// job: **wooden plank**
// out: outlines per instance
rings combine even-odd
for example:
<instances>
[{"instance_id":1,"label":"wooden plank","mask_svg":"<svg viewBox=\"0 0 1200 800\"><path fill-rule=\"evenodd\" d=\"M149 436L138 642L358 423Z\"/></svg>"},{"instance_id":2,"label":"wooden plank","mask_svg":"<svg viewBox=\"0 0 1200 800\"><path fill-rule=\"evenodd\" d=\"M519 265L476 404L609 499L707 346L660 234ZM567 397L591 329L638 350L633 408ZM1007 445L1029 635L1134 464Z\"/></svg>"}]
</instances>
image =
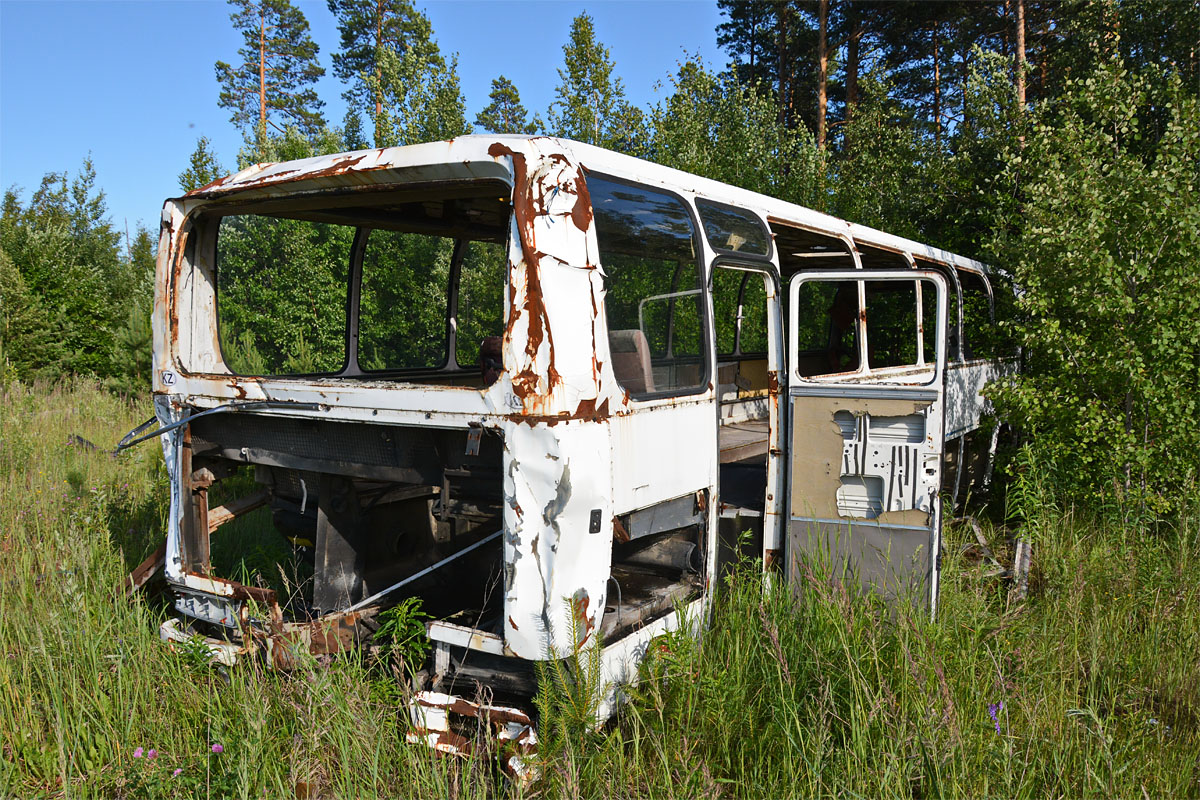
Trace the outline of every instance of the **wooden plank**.
<instances>
[{"instance_id":1,"label":"wooden plank","mask_svg":"<svg viewBox=\"0 0 1200 800\"><path fill-rule=\"evenodd\" d=\"M223 524L235 518L258 508L267 503L269 499L269 494L265 489L250 495L246 496L209 510L208 515L208 526L210 534Z\"/></svg>"},{"instance_id":2,"label":"wooden plank","mask_svg":"<svg viewBox=\"0 0 1200 800\"><path fill-rule=\"evenodd\" d=\"M753 457L767 455L769 447L769 423L765 421L750 421L746 422L721 425L719 431L720 463L731 463Z\"/></svg>"},{"instance_id":3,"label":"wooden plank","mask_svg":"<svg viewBox=\"0 0 1200 800\"><path fill-rule=\"evenodd\" d=\"M223 524L263 505L269 501L269 494L265 489L208 511L208 529L210 534ZM165 565L166 542L165 537L161 544L140 564L127 576L125 583L126 596L131 596L144 587L157 572Z\"/></svg>"}]
</instances>

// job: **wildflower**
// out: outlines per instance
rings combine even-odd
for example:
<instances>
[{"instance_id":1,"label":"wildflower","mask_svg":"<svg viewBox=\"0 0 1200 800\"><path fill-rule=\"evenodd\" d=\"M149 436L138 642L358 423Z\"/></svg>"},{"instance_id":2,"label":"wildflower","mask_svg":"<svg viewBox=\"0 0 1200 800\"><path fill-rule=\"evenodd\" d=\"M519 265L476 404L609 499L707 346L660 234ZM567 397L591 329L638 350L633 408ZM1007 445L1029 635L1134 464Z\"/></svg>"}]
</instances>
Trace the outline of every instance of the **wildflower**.
<instances>
[{"instance_id":1,"label":"wildflower","mask_svg":"<svg viewBox=\"0 0 1200 800\"><path fill-rule=\"evenodd\" d=\"M212 744L211 750L214 754L218 754L222 753L224 748L221 744Z\"/></svg>"},{"instance_id":2,"label":"wildflower","mask_svg":"<svg viewBox=\"0 0 1200 800\"><path fill-rule=\"evenodd\" d=\"M133 753L133 758L141 758L143 755L143 748L138 746Z\"/></svg>"},{"instance_id":3,"label":"wildflower","mask_svg":"<svg viewBox=\"0 0 1200 800\"><path fill-rule=\"evenodd\" d=\"M156 758L158 754L157 750L152 748L147 753L147 758L152 759Z\"/></svg>"},{"instance_id":4,"label":"wildflower","mask_svg":"<svg viewBox=\"0 0 1200 800\"><path fill-rule=\"evenodd\" d=\"M176 768L172 773L172 777L175 777L179 776L182 772L182 768Z\"/></svg>"},{"instance_id":5,"label":"wildflower","mask_svg":"<svg viewBox=\"0 0 1200 800\"><path fill-rule=\"evenodd\" d=\"M988 712L994 724L997 734L1001 734L1001 726L998 717L998 712L1003 711L1004 705L1002 701L998 703L993 703L988 705Z\"/></svg>"}]
</instances>

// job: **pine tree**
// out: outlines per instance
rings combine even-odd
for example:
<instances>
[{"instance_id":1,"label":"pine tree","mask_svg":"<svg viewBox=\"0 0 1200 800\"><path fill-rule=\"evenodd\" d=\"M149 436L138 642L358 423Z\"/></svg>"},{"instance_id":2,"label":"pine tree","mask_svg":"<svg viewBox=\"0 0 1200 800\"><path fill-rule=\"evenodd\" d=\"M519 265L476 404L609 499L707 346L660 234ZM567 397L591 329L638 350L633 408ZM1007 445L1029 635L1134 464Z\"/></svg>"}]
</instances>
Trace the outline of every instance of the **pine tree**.
<instances>
[{"instance_id":1,"label":"pine tree","mask_svg":"<svg viewBox=\"0 0 1200 800\"><path fill-rule=\"evenodd\" d=\"M205 136L200 136L197 141L196 148L191 155L188 168L179 174L178 179L183 192L189 192L201 187L205 186L215 180L223 174L223 170L211 148L211 141Z\"/></svg>"},{"instance_id":2,"label":"pine tree","mask_svg":"<svg viewBox=\"0 0 1200 800\"><path fill-rule=\"evenodd\" d=\"M415 41L419 42L427 23L422 24L422 16L408 0L327 0L329 10L336 17L340 36L339 50L332 57L334 74L349 85L343 95L353 113L366 113L372 120L383 114L386 96L396 89L384 81L385 52L401 57Z\"/></svg>"},{"instance_id":3,"label":"pine tree","mask_svg":"<svg viewBox=\"0 0 1200 800\"><path fill-rule=\"evenodd\" d=\"M635 152L640 149L645 124L642 113L626 101L623 83L619 77L613 77L614 66L609 49L597 41L592 18L585 11L572 21L570 40L564 47L564 68L558 70L560 83L556 90L556 98L549 108L549 126L556 135L627 152Z\"/></svg>"},{"instance_id":4,"label":"pine tree","mask_svg":"<svg viewBox=\"0 0 1200 800\"><path fill-rule=\"evenodd\" d=\"M309 34L309 25L303 13L288 0L228 0L238 10L230 16L233 26L243 35L244 45L238 52L242 62L236 66L220 61L216 62L215 72L222 89L218 105L231 110L231 120L247 137L264 138L269 127L282 133L288 125L293 125L306 135L316 134L325 124L320 109L323 105L312 86L325 72L316 59L319 49Z\"/></svg>"},{"instance_id":5,"label":"pine tree","mask_svg":"<svg viewBox=\"0 0 1200 800\"><path fill-rule=\"evenodd\" d=\"M96 187L96 173L89 157L73 180L64 173L47 173L27 205L22 204L15 190L6 192L0 217L0 245L20 277L20 283L9 279L14 296L35 297L35 304L52 317L61 354L61 370L107 376L113 372L113 331L122 325L127 313L126 302L134 295L136 287L127 259L122 256L119 237L109 221L104 193Z\"/></svg>"},{"instance_id":6,"label":"pine tree","mask_svg":"<svg viewBox=\"0 0 1200 800\"><path fill-rule=\"evenodd\" d=\"M455 137L469 132L457 69L457 55L446 61L433 37L432 25L424 14L414 11L407 46L401 51L384 48L378 51L379 72L365 76L368 90L382 99L380 112L375 117L375 146L382 147L411 144Z\"/></svg>"},{"instance_id":7,"label":"pine tree","mask_svg":"<svg viewBox=\"0 0 1200 800\"><path fill-rule=\"evenodd\" d=\"M543 127L540 117L535 115L533 121L527 121L528 113L526 109L521 103L517 87L506 77L501 75L492 81L492 87L489 97L490 103L476 117L474 124L486 132L500 134L533 134Z\"/></svg>"}]
</instances>

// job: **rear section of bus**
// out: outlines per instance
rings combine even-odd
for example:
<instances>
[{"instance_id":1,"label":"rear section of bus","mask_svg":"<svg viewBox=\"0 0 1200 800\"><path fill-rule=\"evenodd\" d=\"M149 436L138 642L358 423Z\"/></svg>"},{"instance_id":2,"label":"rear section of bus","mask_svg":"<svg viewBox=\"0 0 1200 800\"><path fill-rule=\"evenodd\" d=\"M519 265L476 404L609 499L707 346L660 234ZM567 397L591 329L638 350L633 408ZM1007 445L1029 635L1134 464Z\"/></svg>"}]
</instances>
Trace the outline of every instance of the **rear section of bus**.
<instances>
[{"instance_id":1,"label":"rear section of bus","mask_svg":"<svg viewBox=\"0 0 1200 800\"><path fill-rule=\"evenodd\" d=\"M711 468L693 457L687 470L633 487L630 469L614 466L614 452L632 462L636 419L650 424L642 439L683 430L677 416L712 417L702 286L687 206L663 212L660 195L610 181L604 245L611 261L640 276L647 243L673 247L650 261L670 282L681 268L668 258L691 259L690 284L677 299L692 306L671 354L650 353L665 303L649 278L627 279L608 319L593 204L581 166L554 139L464 137L458 140L253 167L165 204L155 303L155 405L173 492L164 568L178 615L162 628L167 640L202 639L219 661L260 652L276 665L372 643L379 626L400 617L425 621L433 655L415 670L417 737L445 750L459 747L453 716L487 716L507 738L529 745L532 726L519 708L535 689L534 661L569 657L602 637L607 684L630 678L646 640L681 622L676 608L700 602L705 585ZM468 702L483 687L504 707Z\"/></svg>"}]
</instances>

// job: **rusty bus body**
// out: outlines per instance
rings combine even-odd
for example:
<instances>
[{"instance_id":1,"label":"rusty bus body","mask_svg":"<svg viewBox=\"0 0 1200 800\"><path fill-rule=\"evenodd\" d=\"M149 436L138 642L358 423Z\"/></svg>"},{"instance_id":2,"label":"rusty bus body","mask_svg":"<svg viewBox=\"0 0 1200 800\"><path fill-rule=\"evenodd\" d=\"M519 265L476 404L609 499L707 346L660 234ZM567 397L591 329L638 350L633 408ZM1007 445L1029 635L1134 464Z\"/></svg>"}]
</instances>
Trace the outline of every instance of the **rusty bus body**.
<instances>
[{"instance_id":1,"label":"rusty bus body","mask_svg":"<svg viewBox=\"0 0 1200 800\"><path fill-rule=\"evenodd\" d=\"M167 638L205 632L217 658L257 649L278 664L289 664L299 648L328 653L368 641L379 610L419 594L430 614L431 665L419 674L422 737L444 750L459 747L447 716L483 713L469 701L479 684L518 705L533 692L533 664L600 642L603 690L598 715L609 715L652 637L703 617L723 555L744 530L767 568L794 578L806 553L824 551L885 592L908 591L932 609L936 606L941 494L965 492L968 435L980 428L984 405L980 390L1003 365L964 357L962 319L968 285L990 297L988 274L980 263L770 198L583 144L549 138L469 136L449 141L256 166L165 203L154 315L155 405L172 485L165 572L181 619L163 627ZM349 261L330 268L339 319L327 363L307 374L264 374L261 360L230 364L235 310L244 328L270 324L272 310L253 307L255 280L308 281L309 271L282 272L279 241L268 258L246 242L265 231L284 236L298 225ZM312 553L312 585L292 600L212 574L211 555L222 523L266 502L278 526ZM446 284L422 300L378 286L375 275L395 268L397 249L425 247L423 237L436 237ZM247 468L254 470L257 492L217 507L208 505L211 487ZM445 320L433 355L417 358L411 321L428 313ZM531 730L519 709L491 710L504 735L527 745Z\"/></svg>"}]
</instances>

